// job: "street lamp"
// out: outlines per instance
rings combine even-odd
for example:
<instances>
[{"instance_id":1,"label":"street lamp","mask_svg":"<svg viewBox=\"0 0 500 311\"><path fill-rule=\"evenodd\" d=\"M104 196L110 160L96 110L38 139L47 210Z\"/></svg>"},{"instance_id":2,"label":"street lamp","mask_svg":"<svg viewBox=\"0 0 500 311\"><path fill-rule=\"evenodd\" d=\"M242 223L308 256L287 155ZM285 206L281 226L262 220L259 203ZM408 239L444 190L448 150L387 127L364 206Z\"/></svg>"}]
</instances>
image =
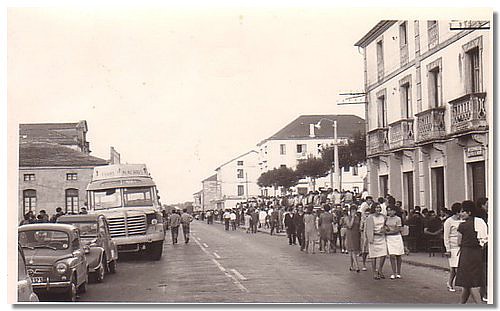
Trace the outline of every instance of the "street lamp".
<instances>
[{"instance_id":1,"label":"street lamp","mask_svg":"<svg viewBox=\"0 0 500 311\"><path fill-rule=\"evenodd\" d=\"M325 118L321 118L314 126L319 129L321 126L321 122L324 120L332 122L333 130L333 135L334 141L333 139L334 151L334 167L335 183L335 187L332 185L334 184L333 177L333 173L331 176L331 180L332 188L337 189L341 192L340 177L340 171L339 164L338 149L337 128L337 122L338 121Z\"/></svg>"}]
</instances>

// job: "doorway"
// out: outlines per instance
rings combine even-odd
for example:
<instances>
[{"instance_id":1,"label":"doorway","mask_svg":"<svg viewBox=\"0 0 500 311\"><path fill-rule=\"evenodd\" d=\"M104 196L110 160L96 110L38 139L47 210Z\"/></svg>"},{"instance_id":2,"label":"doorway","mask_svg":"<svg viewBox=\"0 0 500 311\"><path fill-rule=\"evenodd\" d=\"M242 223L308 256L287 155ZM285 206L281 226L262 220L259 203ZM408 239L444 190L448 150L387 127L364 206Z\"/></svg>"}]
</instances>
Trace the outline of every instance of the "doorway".
<instances>
[{"instance_id":1,"label":"doorway","mask_svg":"<svg viewBox=\"0 0 500 311\"><path fill-rule=\"evenodd\" d=\"M413 176L413 172L404 172L403 175L403 181L404 201L404 207L408 210L414 207L414 193Z\"/></svg>"},{"instance_id":2,"label":"doorway","mask_svg":"<svg viewBox=\"0 0 500 311\"><path fill-rule=\"evenodd\" d=\"M486 184L485 165L485 161L480 161L474 162L468 164L470 168L470 173L471 178L469 179L469 183L472 187L472 199L475 203L479 198L486 197Z\"/></svg>"},{"instance_id":3,"label":"doorway","mask_svg":"<svg viewBox=\"0 0 500 311\"><path fill-rule=\"evenodd\" d=\"M444 167L438 167L436 168L432 168L431 170L432 202L432 209L436 211L441 210L439 209L445 208L445 190Z\"/></svg>"}]
</instances>

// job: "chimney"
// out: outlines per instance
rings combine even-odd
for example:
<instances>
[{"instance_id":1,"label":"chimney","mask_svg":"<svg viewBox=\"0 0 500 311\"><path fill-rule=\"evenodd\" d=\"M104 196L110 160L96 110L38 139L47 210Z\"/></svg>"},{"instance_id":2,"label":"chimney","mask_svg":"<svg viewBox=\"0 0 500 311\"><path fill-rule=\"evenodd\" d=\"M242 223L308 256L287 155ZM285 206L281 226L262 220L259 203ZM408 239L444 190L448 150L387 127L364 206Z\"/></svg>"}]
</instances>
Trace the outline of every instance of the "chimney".
<instances>
[{"instance_id":1,"label":"chimney","mask_svg":"<svg viewBox=\"0 0 500 311\"><path fill-rule=\"evenodd\" d=\"M315 136L315 125L313 124L309 124L310 130L309 137L314 138Z\"/></svg>"}]
</instances>

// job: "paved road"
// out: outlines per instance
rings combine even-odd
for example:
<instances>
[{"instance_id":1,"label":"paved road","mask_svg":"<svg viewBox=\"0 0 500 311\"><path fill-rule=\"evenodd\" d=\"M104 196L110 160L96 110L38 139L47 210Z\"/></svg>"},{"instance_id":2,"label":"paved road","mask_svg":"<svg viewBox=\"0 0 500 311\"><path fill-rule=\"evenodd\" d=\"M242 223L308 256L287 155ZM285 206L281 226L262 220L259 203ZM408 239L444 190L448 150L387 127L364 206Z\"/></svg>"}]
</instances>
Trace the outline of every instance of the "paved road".
<instances>
[{"instance_id":1,"label":"paved road","mask_svg":"<svg viewBox=\"0 0 500 311\"><path fill-rule=\"evenodd\" d=\"M341 254L308 254L301 252L297 246L289 246L286 239L261 233L247 234L242 231L224 231L220 224L209 225L194 221L192 227L192 237L189 244L184 244L180 237L180 244L172 245L169 236L164 247L166 255L159 261L153 262L129 256L120 260L117 274L107 276L103 284L90 284L87 293L82 295L79 301L86 302L196 302L214 303L219 302L255 302L270 303L274 302L335 303L342 302L365 303L425 303L442 304L457 303L459 299L459 292L449 293L445 286L448 273L430 268L403 265L403 280L374 280L370 271L357 273L348 271L349 255ZM386 260L385 275L390 275L390 264Z\"/></svg>"}]
</instances>

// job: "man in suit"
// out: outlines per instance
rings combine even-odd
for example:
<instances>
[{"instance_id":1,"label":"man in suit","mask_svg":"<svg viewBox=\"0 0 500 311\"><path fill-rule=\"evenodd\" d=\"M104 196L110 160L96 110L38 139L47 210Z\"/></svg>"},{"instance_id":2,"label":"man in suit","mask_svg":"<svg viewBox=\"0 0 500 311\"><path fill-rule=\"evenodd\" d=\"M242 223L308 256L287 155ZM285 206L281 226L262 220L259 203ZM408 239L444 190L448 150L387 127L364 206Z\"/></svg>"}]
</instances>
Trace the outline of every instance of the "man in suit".
<instances>
[{"instance_id":1,"label":"man in suit","mask_svg":"<svg viewBox=\"0 0 500 311\"><path fill-rule=\"evenodd\" d=\"M296 245L296 236L297 238L296 232L295 223L294 219L296 215L294 213L292 208L289 208L287 213L284 216L284 223L289 241L289 245L293 245L292 244Z\"/></svg>"},{"instance_id":2,"label":"man in suit","mask_svg":"<svg viewBox=\"0 0 500 311\"><path fill-rule=\"evenodd\" d=\"M305 247L305 230L304 217L304 213L301 205L300 207L299 205L298 210L294 216L294 223L296 232L296 236L299 242L301 249L301 251L304 251Z\"/></svg>"}]
</instances>

